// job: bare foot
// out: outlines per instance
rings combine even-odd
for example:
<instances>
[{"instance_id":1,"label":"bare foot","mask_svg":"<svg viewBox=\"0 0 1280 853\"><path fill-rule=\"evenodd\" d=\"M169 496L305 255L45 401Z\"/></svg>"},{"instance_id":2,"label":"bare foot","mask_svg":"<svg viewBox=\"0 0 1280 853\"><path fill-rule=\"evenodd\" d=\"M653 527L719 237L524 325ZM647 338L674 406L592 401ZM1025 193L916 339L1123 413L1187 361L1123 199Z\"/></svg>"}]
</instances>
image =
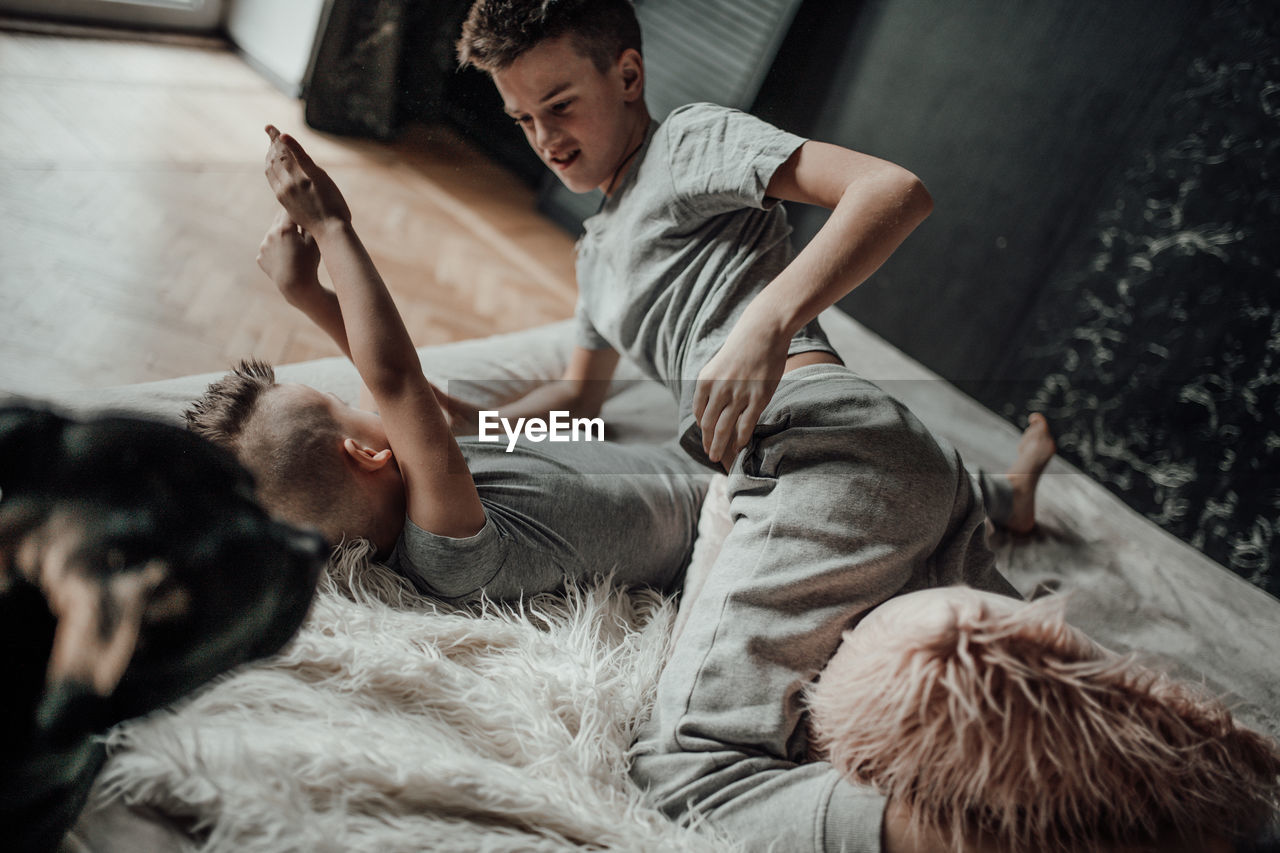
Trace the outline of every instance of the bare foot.
<instances>
[{"instance_id":1,"label":"bare foot","mask_svg":"<svg viewBox=\"0 0 1280 853\"><path fill-rule=\"evenodd\" d=\"M1012 489L1012 508L1008 518L1000 525L1016 534L1028 534L1036 527L1035 495L1040 477L1057 450L1046 419L1039 413L1032 413L1018 446L1016 459L1006 474Z\"/></svg>"}]
</instances>

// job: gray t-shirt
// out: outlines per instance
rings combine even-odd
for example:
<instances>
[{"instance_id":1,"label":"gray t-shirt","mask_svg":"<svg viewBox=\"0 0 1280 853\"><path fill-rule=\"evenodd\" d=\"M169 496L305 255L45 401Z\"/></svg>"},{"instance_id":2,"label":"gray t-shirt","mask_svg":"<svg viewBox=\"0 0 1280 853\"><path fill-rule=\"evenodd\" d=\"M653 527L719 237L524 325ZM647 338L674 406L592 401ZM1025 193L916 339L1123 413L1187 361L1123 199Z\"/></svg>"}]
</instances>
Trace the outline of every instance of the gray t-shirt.
<instances>
[{"instance_id":1,"label":"gray t-shirt","mask_svg":"<svg viewBox=\"0 0 1280 853\"><path fill-rule=\"evenodd\" d=\"M668 384L678 401L681 435L692 427L692 399L696 375L721 346L749 301L781 272L794 257L784 208L764 195L772 175L806 140L739 111L704 103L677 108L661 123L650 124L648 138L619 188L596 215L588 219L577 249L577 343L588 350L612 347L635 361L645 373ZM789 354L814 350L834 352L816 320L804 327L790 343Z\"/></svg>"},{"instance_id":2,"label":"gray t-shirt","mask_svg":"<svg viewBox=\"0 0 1280 853\"><path fill-rule=\"evenodd\" d=\"M389 562L426 594L456 601L476 600L483 593L493 600L508 600L561 587L566 580L581 580L612 572L616 585L670 588L680 579L690 557L708 474L673 445L621 445L613 442L519 443L507 454L505 441L496 444L465 437L458 442L474 479L486 516L485 526L473 537L453 538L432 534L406 519L405 527Z\"/></svg>"}]
</instances>

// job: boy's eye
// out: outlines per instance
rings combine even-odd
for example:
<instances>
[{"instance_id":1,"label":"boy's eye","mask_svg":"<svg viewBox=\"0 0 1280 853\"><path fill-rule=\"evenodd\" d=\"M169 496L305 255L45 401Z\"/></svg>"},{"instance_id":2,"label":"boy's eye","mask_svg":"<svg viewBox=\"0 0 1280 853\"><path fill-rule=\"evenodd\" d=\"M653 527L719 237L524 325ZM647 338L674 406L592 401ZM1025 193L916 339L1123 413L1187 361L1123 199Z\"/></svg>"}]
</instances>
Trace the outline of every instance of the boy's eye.
<instances>
[{"instance_id":1,"label":"boy's eye","mask_svg":"<svg viewBox=\"0 0 1280 853\"><path fill-rule=\"evenodd\" d=\"M564 101L553 104L551 108L554 113L563 113L570 106L570 101Z\"/></svg>"}]
</instances>

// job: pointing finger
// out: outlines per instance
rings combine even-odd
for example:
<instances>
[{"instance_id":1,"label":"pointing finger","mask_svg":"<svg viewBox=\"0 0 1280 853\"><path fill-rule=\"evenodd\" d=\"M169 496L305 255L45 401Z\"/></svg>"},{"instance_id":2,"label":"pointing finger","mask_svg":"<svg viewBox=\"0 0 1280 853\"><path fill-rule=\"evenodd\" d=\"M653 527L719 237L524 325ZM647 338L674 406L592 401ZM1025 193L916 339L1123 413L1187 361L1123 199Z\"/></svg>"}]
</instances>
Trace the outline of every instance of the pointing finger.
<instances>
[{"instance_id":1,"label":"pointing finger","mask_svg":"<svg viewBox=\"0 0 1280 853\"><path fill-rule=\"evenodd\" d=\"M292 158L289 151L281 143L278 138L268 147L265 158L265 172L269 180L273 182L282 180L287 173Z\"/></svg>"},{"instance_id":2,"label":"pointing finger","mask_svg":"<svg viewBox=\"0 0 1280 853\"><path fill-rule=\"evenodd\" d=\"M273 143L280 135L280 131L273 125L269 124L265 126L265 131L269 137L269 138Z\"/></svg>"},{"instance_id":3,"label":"pointing finger","mask_svg":"<svg viewBox=\"0 0 1280 853\"><path fill-rule=\"evenodd\" d=\"M279 134L279 141L287 147L288 151L292 154L304 171L310 173L316 170L317 168L313 160L296 139L288 134Z\"/></svg>"}]
</instances>

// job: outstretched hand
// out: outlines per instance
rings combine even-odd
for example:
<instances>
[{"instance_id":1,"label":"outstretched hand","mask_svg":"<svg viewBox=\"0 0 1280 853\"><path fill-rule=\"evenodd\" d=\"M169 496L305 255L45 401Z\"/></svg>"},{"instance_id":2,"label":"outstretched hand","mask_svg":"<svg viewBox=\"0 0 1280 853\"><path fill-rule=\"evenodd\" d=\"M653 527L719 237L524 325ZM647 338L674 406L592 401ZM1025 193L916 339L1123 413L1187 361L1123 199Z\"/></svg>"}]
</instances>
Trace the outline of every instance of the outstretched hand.
<instances>
[{"instance_id":1,"label":"outstretched hand","mask_svg":"<svg viewBox=\"0 0 1280 853\"><path fill-rule=\"evenodd\" d=\"M315 163L296 140L289 135L280 133L273 125L266 125L266 131L271 140L266 156L265 173L272 190L295 224L305 231L315 234L328 225L335 223L350 223L351 213L340 191L328 174Z\"/></svg>"},{"instance_id":2,"label":"outstretched hand","mask_svg":"<svg viewBox=\"0 0 1280 853\"><path fill-rule=\"evenodd\" d=\"M789 339L778 339L756 332L740 321L734 328L719 351L700 371L695 389L693 411L702 433L703 448L710 460L721 464L727 469L737 455L749 442L761 414L771 399L785 370Z\"/></svg>"},{"instance_id":3,"label":"outstretched hand","mask_svg":"<svg viewBox=\"0 0 1280 853\"><path fill-rule=\"evenodd\" d=\"M260 245L256 260L259 266L275 284L288 302L296 304L321 287L318 276L318 267L321 256L319 249L309 233L299 229L286 210L281 209L268 229Z\"/></svg>"}]
</instances>

